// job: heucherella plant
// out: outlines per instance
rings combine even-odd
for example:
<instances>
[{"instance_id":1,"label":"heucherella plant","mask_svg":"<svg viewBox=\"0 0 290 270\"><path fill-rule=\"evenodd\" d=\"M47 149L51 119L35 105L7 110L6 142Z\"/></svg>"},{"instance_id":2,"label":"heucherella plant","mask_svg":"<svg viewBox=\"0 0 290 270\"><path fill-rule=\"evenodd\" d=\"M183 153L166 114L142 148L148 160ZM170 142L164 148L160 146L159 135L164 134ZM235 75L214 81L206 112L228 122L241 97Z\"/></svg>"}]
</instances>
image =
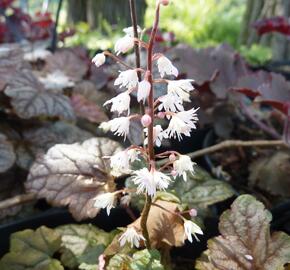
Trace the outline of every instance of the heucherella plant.
<instances>
[{"instance_id":1,"label":"heucherella plant","mask_svg":"<svg viewBox=\"0 0 290 270\"><path fill-rule=\"evenodd\" d=\"M165 191L173 181L178 181L178 176L187 182L187 174L194 174L194 165L189 156L183 155L175 151L171 151L155 154L154 147L160 147L163 139L172 138L182 141L183 136L190 136L191 131L195 129L198 119L197 112L198 108L185 110L183 104L190 101L190 93L195 89L192 85L193 80L189 79L178 80L178 70L165 55L153 52L156 34L158 29L160 8L169 4L166 0L156 2L156 15L148 44L140 39L141 29L131 27L124 29L125 35L115 43L115 55L107 51L98 54L91 60L98 68L105 63L106 57L110 57L127 69L120 72L113 85L123 90L120 94L105 102L103 106L110 106L110 111L115 113L119 116L107 122L103 122L99 127L105 131L109 131L126 139L129 133L130 121L138 119L144 128L144 142L143 146L132 145L123 151L109 157L103 157L110 159L110 164L113 176L119 176L123 174L132 174L131 180L136 186L135 190L126 189L110 193L102 194L96 197L94 207L106 209L109 216L111 209L116 206L117 196L132 192L146 196L146 201L141 216L141 231L137 231L136 227L129 226L119 239L120 247L127 243L138 248L141 241L150 249L150 241L147 226L148 216L152 202L158 191ZM134 68L125 63L118 55L129 52L136 45L147 51L147 68ZM199 226L193 222L184 218L180 212L175 214L184 221L184 238L192 242L192 235L197 239L196 234L204 234ZM132 92L136 92L137 100L144 107L143 114L130 114L130 105ZM154 99L154 84L167 84L167 93L159 98ZM131 164L141 158L145 160L146 164L142 169L132 170ZM158 118L169 121L166 129L155 123ZM161 78L153 78L153 65L156 65ZM157 161L163 160L163 165L158 167ZM197 213L192 210L188 214L194 212L195 217Z\"/></svg>"}]
</instances>

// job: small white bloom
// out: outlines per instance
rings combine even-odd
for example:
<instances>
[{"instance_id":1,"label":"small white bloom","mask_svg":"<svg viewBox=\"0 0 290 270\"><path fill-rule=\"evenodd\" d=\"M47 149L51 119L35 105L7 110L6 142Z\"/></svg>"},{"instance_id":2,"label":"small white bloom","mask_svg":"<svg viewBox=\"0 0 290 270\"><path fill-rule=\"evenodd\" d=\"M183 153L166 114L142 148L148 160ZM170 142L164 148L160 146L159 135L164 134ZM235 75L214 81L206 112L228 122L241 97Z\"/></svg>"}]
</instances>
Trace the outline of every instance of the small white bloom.
<instances>
[{"instance_id":1,"label":"small white bloom","mask_svg":"<svg viewBox=\"0 0 290 270\"><path fill-rule=\"evenodd\" d=\"M186 155L180 155L178 159L173 162L173 169L177 172L176 176L182 176L185 182L186 180L187 182L187 173L194 173L194 169L193 167L194 163L192 162L190 157Z\"/></svg>"},{"instance_id":2,"label":"small white bloom","mask_svg":"<svg viewBox=\"0 0 290 270\"><path fill-rule=\"evenodd\" d=\"M44 77L40 77L39 79L42 84L44 84L45 89L50 90L60 91L66 88L70 88L74 86L75 84L70 78L61 71L60 70L56 70L53 72L46 75L48 76Z\"/></svg>"},{"instance_id":3,"label":"small white bloom","mask_svg":"<svg viewBox=\"0 0 290 270\"><path fill-rule=\"evenodd\" d=\"M144 81L139 82L138 86L137 97L138 102L140 102L142 99L144 104L145 102L148 97L150 93L151 88L151 84L146 80L142 80Z\"/></svg>"},{"instance_id":4,"label":"small white bloom","mask_svg":"<svg viewBox=\"0 0 290 270\"><path fill-rule=\"evenodd\" d=\"M158 58L157 63L158 69L162 78L163 77L166 75L174 75L176 78L178 75L178 71L177 69L172 63L169 59L164 56L160 56L162 57Z\"/></svg>"},{"instance_id":5,"label":"small white bloom","mask_svg":"<svg viewBox=\"0 0 290 270\"><path fill-rule=\"evenodd\" d=\"M178 140L182 140L182 135L188 136L189 137L190 136L190 132L192 129L196 129L196 125L195 125L198 120L198 118L196 112L199 109L191 109L191 110L179 112L172 115L169 124L168 128L164 131L166 135L165 137L169 137L169 138L173 137L175 139L177 136Z\"/></svg>"},{"instance_id":6,"label":"small white bloom","mask_svg":"<svg viewBox=\"0 0 290 270\"><path fill-rule=\"evenodd\" d=\"M106 61L106 57L104 53L100 53L96 54L92 60L93 63L98 67L102 66L105 62Z\"/></svg>"},{"instance_id":7,"label":"small white bloom","mask_svg":"<svg viewBox=\"0 0 290 270\"><path fill-rule=\"evenodd\" d=\"M131 172L130 165L130 163L135 162L133 161L138 160L138 151L135 150L137 149L129 149L131 150L126 150L119 152L116 154L110 157L110 166L112 169L111 174L114 176L120 176L123 174L127 174Z\"/></svg>"},{"instance_id":8,"label":"small white bloom","mask_svg":"<svg viewBox=\"0 0 290 270\"><path fill-rule=\"evenodd\" d=\"M117 41L114 48L117 55L122 54L120 53L125 53L127 52L134 47L134 39L133 37L129 35L125 35L125 36L118 40Z\"/></svg>"},{"instance_id":9,"label":"small white bloom","mask_svg":"<svg viewBox=\"0 0 290 270\"><path fill-rule=\"evenodd\" d=\"M116 202L115 198L115 194L113 193L106 193L99 195L94 198L95 202L93 207L105 209L106 208L107 213L108 217L110 214L110 210L115 207L115 202Z\"/></svg>"},{"instance_id":10,"label":"small white bloom","mask_svg":"<svg viewBox=\"0 0 290 270\"><path fill-rule=\"evenodd\" d=\"M164 133L162 128L161 125L157 125L153 127L153 140L156 146L159 147L161 146L161 143L164 137L165 139L166 135L165 133ZM147 128L145 129L144 130L146 137L144 141L144 144L147 145L148 143L148 130Z\"/></svg>"},{"instance_id":11,"label":"small white bloom","mask_svg":"<svg viewBox=\"0 0 290 270\"><path fill-rule=\"evenodd\" d=\"M198 225L193 222L189 220L185 220L187 221L184 221L184 231L185 231L184 235L184 239L188 239L192 244L193 241L192 236L193 234L195 238L198 242L199 240L196 235L197 234L203 235L203 233L201 229Z\"/></svg>"},{"instance_id":12,"label":"small white bloom","mask_svg":"<svg viewBox=\"0 0 290 270\"><path fill-rule=\"evenodd\" d=\"M115 87L117 85L121 87L125 87L129 89L131 89L137 86L138 82L138 76L136 70L127 70L120 73L118 77L115 81L114 83Z\"/></svg>"},{"instance_id":13,"label":"small white bloom","mask_svg":"<svg viewBox=\"0 0 290 270\"><path fill-rule=\"evenodd\" d=\"M104 107L105 106L111 103L112 104L110 112L118 112L118 114L119 116L122 112L127 111L128 116L130 113L130 96L128 92L124 92L109 100L104 103Z\"/></svg>"},{"instance_id":14,"label":"small white bloom","mask_svg":"<svg viewBox=\"0 0 290 270\"><path fill-rule=\"evenodd\" d=\"M125 28L124 27L123 32L127 35L131 37L134 37L134 29L132 25L131 27ZM139 35L142 31L141 27L139 26L137 26L137 31Z\"/></svg>"},{"instance_id":15,"label":"small white bloom","mask_svg":"<svg viewBox=\"0 0 290 270\"><path fill-rule=\"evenodd\" d=\"M247 254L245 255L244 255L247 260L252 261L253 261L253 257L251 255Z\"/></svg>"},{"instance_id":16,"label":"small white bloom","mask_svg":"<svg viewBox=\"0 0 290 270\"><path fill-rule=\"evenodd\" d=\"M157 189L163 190L167 188L168 187L171 180L170 177L162 173L155 170L153 170L149 171L147 168L143 168L143 169L135 171L132 180L137 186L138 184L137 193L146 193L150 196L155 196Z\"/></svg>"},{"instance_id":17,"label":"small white bloom","mask_svg":"<svg viewBox=\"0 0 290 270\"><path fill-rule=\"evenodd\" d=\"M115 135L120 136L124 136L124 141L129 133L130 119L130 117L118 117L120 118L115 118L107 122L103 122L99 127L99 128L105 130L103 131L107 131L111 130Z\"/></svg>"},{"instance_id":18,"label":"small white bloom","mask_svg":"<svg viewBox=\"0 0 290 270\"><path fill-rule=\"evenodd\" d=\"M160 104L158 107L158 111L159 109L160 111L164 109L166 112L171 111L171 112L182 111L184 110L182 103L183 103L181 98L177 95L173 93L169 93L166 95L162 96L159 98Z\"/></svg>"},{"instance_id":19,"label":"small white bloom","mask_svg":"<svg viewBox=\"0 0 290 270\"><path fill-rule=\"evenodd\" d=\"M189 79L183 79L185 80L168 81L168 93L173 93L177 95L184 101L190 101L190 97L189 92L193 90L194 90L194 88L191 83L194 81Z\"/></svg>"},{"instance_id":20,"label":"small white bloom","mask_svg":"<svg viewBox=\"0 0 290 270\"><path fill-rule=\"evenodd\" d=\"M131 247L132 249L134 245L137 248L139 248L140 244L140 240L146 241L145 240L145 239L142 235L137 233L137 232L134 228L130 227L132 228L127 228L126 232L124 234L123 233L119 239L120 245L121 247L125 245L126 243L127 242L131 244Z\"/></svg>"}]
</instances>

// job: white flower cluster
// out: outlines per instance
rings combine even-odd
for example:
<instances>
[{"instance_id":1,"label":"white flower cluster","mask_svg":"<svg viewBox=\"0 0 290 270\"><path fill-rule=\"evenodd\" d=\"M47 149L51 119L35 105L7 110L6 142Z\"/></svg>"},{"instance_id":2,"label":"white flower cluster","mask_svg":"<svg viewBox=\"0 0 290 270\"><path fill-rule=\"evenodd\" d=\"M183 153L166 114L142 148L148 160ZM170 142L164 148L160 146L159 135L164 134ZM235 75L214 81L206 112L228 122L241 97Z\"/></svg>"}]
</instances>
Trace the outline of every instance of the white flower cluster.
<instances>
[{"instance_id":1,"label":"white flower cluster","mask_svg":"<svg viewBox=\"0 0 290 270\"><path fill-rule=\"evenodd\" d=\"M115 113L119 116L107 122L103 122L99 127L105 131L112 131L115 135L124 137L124 141L129 134L131 118L136 118L136 115L130 115L131 92L137 91L137 101L149 106L151 113L154 109L154 116L152 119L152 113L138 116L144 128L145 139L144 144L145 146L149 144L149 131L151 131L150 135L151 149L153 140L153 144L160 148L163 138L172 138L182 140L183 136L190 136L191 131L196 128L196 124L198 120L197 113L198 108L194 108L187 110L184 109L184 102L190 102L190 94L194 89L192 79L170 80L165 77L170 76L178 77L179 72L169 59L163 55L157 54L152 57L152 61L155 61L161 78L155 79L151 78L150 70L137 69L131 68L120 72L113 85L125 90L111 99L105 102L104 106L110 105L110 111ZM114 176L119 176L123 174L132 174L132 181L137 187L137 193L144 193L154 198L158 190L165 190L176 177L182 177L186 182L188 173L194 173L194 164L188 156L177 154L170 159L168 165L172 166L171 175L167 175L150 163L149 169L146 167L133 171L131 169L131 163L139 159L137 155L145 155L145 160L149 150L147 149L133 146L110 157L111 174ZM127 52L133 48L138 39L135 39L133 33L133 27L124 29L125 36L118 40L115 45L115 51L117 55ZM98 208L106 208L108 216L111 209L115 206L116 200L116 193L104 193L96 197L94 206ZM136 232L135 228L129 227L119 240L122 247L127 241L138 248L140 240L145 241L144 237ZM153 109L152 100L153 83L167 83L167 93L163 96L155 100ZM201 229L194 223L190 221L184 221L185 237L192 243L192 234L202 234ZM105 63L107 53L99 53L91 61L98 67ZM154 117L164 118L169 121L167 128L163 129L161 125L154 125ZM142 80L138 79L138 72L142 73Z\"/></svg>"}]
</instances>

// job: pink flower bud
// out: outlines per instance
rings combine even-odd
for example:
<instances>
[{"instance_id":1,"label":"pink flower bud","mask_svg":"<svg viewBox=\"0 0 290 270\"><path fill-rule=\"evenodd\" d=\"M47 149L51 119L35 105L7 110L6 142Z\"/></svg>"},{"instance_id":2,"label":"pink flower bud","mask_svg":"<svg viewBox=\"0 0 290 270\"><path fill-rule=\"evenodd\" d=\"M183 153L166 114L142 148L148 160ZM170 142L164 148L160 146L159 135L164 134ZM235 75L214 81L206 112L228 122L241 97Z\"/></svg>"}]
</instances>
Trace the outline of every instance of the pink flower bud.
<instances>
[{"instance_id":1,"label":"pink flower bud","mask_svg":"<svg viewBox=\"0 0 290 270\"><path fill-rule=\"evenodd\" d=\"M159 3L165 6L167 6L169 4L169 0L159 0Z\"/></svg>"},{"instance_id":2,"label":"pink flower bud","mask_svg":"<svg viewBox=\"0 0 290 270\"><path fill-rule=\"evenodd\" d=\"M177 171L176 170L172 170L171 173L171 174L173 177L177 176Z\"/></svg>"},{"instance_id":3,"label":"pink flower bud","mask_svg":"<svg viewBox=\"0 0 290 270\"><path fill-rule=\"evenodd\" d=\"M197 215L197 210L193 208L191 210L190 208L189 215L192 217L196 217Z\"/></svg>"},{"instance_id":4,"label":"pink flower bud","mask_svg":"<svg viewBox=\"0 0 290 270\"><path fill-rule=\"evenodd\" d=\"M163 112L158 112L157 117L161 119L164 119L165 117L165 113Z\"/></svg>"},{"instance_id":5,"label":"pink flower bud","mask_svg":"<svg viewBox=\"0 0 290 270\"><path fill-rule=\"evenodd\" d=\"M172 153L171 155L170 153L169 160L172 162L176 160L176 156Z\"/></svg>"},{"instance_id":6,"label":"pink flower bud","mask_svg":"<svg viewBox=\"0 0 290 270\"><path fill-rule=\"evenodd\" d=\"M152 121L151 117L147 114L146 114L142 116L141 121L141 122L144 127L148 127L152 122Z\"/></svg>"}]
</instances>

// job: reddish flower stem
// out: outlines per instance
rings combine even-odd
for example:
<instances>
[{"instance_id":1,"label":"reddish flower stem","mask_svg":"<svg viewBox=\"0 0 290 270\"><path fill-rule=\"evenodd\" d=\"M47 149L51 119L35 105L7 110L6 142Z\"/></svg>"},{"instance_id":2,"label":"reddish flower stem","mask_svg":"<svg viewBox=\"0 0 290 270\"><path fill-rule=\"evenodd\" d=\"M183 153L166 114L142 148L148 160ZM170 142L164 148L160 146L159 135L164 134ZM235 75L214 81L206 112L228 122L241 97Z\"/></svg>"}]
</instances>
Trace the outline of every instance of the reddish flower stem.
<instances>
[{"instance_id":1,"label":"reddish flower stem","mask_svg":"<svg viewBox=\"0 0 290 270\"><path fill-rule=\"evenodd\" d=\"M151 85L150 93L148 98L148 102L149 114L152 120L152 122L148 128L148 150L150 162L150 169L155 167L154 144L153 134L154 122L154 92L153 69L153 64L152 66L153 55L154 43L158 27L159 22L160 4L158 3L156 7L155 19L149 42L147 53L147 64L148 80ZM147 249L151 249L151 245L147 225L147 221L149 213L152 203L152 198L146 194L146 199L144 207L141 216L141 226L143 235L146 240L146 245Z\"/></svg>"}]
</instances>

